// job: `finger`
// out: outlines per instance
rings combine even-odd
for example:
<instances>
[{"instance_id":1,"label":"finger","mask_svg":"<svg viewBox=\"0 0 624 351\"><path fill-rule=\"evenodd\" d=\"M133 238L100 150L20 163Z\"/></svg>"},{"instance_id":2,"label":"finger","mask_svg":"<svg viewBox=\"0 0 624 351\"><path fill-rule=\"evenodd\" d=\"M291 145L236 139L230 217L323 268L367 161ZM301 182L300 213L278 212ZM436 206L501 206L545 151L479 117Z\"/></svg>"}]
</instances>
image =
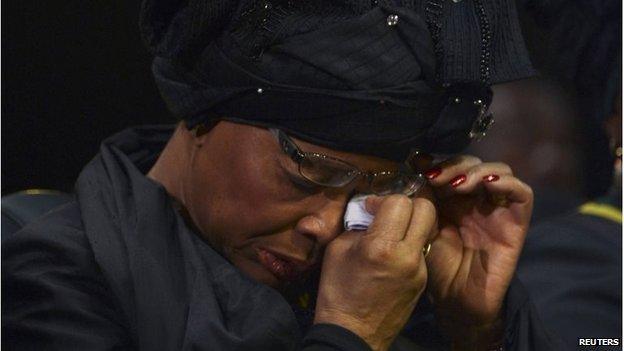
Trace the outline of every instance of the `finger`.
<instances>
[{"instance_id":1,"label":"finger","mask_svg":"<svg viewBox=\"0 0 624 351\"><path fill-rule=\"evenodd\" d=\"M431 185L435 187L445 185L459 175L467 173L470 168L482 163L480 159L476 157L468 155L463 155L445 161L438 164L424 173Z\"/></svg>"},{"instance_id":2,"label":"finger","mask_svg":"<svg viewBox=\"0 0 624 351\"><path fill-rule=\"evenodd\" d=\"M412 252L420 252L426 243L430 242L436 233L437 225L437 212L434 203L428 199L421 197L419 197L412 200L413 204L412 210L412 214L408 228L405 236L404 241L409 247L410 250L418 250Z\"/></svg>"},{"instance_id":3,"label":"finger","mask_svg":"<svg viewBox=\"0 0 624 351\"><path fill-rule=\"evenodd\" d=\"M412 216L412 200L406 196L397 194L383 197L383 199L374 213L375 217L372 222L365 235L372 235L386 240L395 241L403 240Z\"/></svg>"},{"instance_id":4,"label":"finger","mask_svg":"<svg viewBox=\"0 0 624 351\"><path fill-rule=\"evenodd\" d=\"M484 179L482 183L488 193L494 195L499 198L504 198L511 204L527 204L532 205L533 201L533 191L528 185L516 178L510 175L506 175L496 178Z\"/></svg>"},{"instance_id":5,"label":"finger","mask_svg":"<svg viewBox=\"0 0 624 351\"><path fill-rule=\"evenodd\" d=\"M438 232L438 225L437 227L438 219L438 214L437 199L432 189L427 183L419 192L417 197L414 197L420 201L425 200L430 204L434 211L433 215L435 220L425 244L433 241ZM410 226L409 231L413 224L418 222L421 215L415 214L413 209L412 216L410 222ZM413 204L414 207L417 204Z\"/></svg>"},{"instance_id":6,"label":"finger","mask_svg":"<svg viewBox=\"0 0 624 351\"><path fill-rule=\"evenodd\" d=\"M461 174L450 180L445 187L449 189L445 192L464 194L469 194L480 188L486 179L493 179L497 177L499 178L503 176L512 176L513 173L511 169L507 164L501 163L481 163L469 169L466 174Z\"/></svg>"}]
</instances>

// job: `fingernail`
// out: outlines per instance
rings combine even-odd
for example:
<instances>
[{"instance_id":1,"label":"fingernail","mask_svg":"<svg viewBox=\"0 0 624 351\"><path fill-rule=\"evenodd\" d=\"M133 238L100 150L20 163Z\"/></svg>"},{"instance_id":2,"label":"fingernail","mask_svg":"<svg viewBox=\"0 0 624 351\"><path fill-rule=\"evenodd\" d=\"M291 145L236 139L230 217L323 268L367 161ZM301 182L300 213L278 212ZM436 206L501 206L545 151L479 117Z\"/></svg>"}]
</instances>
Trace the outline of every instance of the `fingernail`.
<instances>
[{"instance_id":1,"label":"fingernail","mask_svg":"<svg viewBox=\"0 0 624 351\"><path fill-rule=\"evenodd\" d=\"M451 186L456 187L457 187L463 183L464 183L467 178L467 176L462 174L454 178L449 182Z\"/></svg>"},{"instance_id":2,"label":"fingernail","mask_svg":"<svg viewBox=\"0 0 624 351\"><path fill-rule=\"evenodd\" d=\"M483 181L488 182L493 182L499 180L500 178L499 176L495 174L491 174L483 177Z\"/></svg>"},{"instance_id":3,"label":"fingernail","mask_svg":"<svg viewBox=\"0 0 624 351\"><path fill-rule=\"evenodd\" d=\"M434 179L442 173L442 169L437 167L429 170L424 173L425 177L430 180Z\"/></svg>"}]
</instances>

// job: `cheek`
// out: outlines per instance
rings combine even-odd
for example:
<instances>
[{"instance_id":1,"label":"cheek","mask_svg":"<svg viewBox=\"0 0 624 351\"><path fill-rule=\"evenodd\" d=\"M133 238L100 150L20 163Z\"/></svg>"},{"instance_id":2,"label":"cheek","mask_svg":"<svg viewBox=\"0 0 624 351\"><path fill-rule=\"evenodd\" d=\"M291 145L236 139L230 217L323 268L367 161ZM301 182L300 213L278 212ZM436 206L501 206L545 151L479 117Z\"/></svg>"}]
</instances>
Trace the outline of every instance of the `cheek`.
<instances>
[{"instance_id":1,"label":"cheek","mask_svg":"<svg viewBox=\"0 0 624 351\"><path fill-rule=\"evenodd\" d=\"M237 247L245 244L246 240L257 236L276 232L296 222L303 212L306 204L282 200L280 189L283 185L276 173L275 167L271 167L270 160L262 159L250 160L239 157L230 157L226 160L215 160L206 155L198 159L194 166L189 184L189 210L194 221L211 242L219 247ZM211 164L219 164L219 168L207 166Z\"/></svg>"},{"instance_id":2,"label":"cheek","mask_svg":"<svg viewBox=\"0 0 624 351\"><path fill-rule=\"evenodd\" d=\"M257 227L263 223L262 219L269 219L273 208L280 207L279 194L279 184L272 169L262 162L243 162L246 160L233 160L223 172L228 175L220 178L219 187L215 187L215 191L218 196L219 201L216 205L222 208L222 215L221 219L232 227L249 228L253 226Z\"/></svg>"}]
</instances>

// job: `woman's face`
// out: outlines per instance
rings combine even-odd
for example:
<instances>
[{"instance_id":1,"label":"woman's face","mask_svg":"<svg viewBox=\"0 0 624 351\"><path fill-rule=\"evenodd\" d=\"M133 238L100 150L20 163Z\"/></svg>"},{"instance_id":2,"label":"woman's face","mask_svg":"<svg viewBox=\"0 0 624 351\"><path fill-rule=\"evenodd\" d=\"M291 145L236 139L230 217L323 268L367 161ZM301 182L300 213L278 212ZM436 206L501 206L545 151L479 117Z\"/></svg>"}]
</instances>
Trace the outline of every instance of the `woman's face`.
<instances>
[{"instance_id":1,"label":"woman's face","mask_svg":"<svg viewBox=\"0 0 624 351\"><path fill-rule=\"evenodd\" d=\"M313 185L299 175L296 163L282 151L275 136L266 129L228 122L220 122L208 133L197 137L195 150L192 154L183 181L183 202L192 220L206 239L230 261L253 279L275 287L286 281L296 279L319 262L322 248L343 231L342 218L348 200L360 185L357 181L343 188L324 188ZM293 138L298 147L304 152L315 152L338 158L366 171L394 170L398 169L398 163L374 157L341 152L310 144Z\"/></svg>"}]
</instances>

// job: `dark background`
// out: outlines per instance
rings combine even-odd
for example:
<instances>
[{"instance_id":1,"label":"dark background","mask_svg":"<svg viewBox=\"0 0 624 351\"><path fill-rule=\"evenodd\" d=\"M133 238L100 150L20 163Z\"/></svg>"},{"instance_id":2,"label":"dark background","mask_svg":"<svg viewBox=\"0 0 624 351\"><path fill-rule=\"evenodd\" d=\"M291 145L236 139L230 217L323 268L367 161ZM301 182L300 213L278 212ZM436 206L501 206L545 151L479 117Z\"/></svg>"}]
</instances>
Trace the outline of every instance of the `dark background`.
<instances>
[{"instance_id":1,"label":"dark background","mask_svg":"<svg viewBox=\"0 0 624 351\"><path fill-rule=\"evenodd\" d=\"M140 41L137 22L139 7L139 1L94 1L70 0L56 1L15 0L2 2L2 43L2 194L30 188L46 188L70 191L80 170L97 152L100 140L125 127L138 124L172 122L153 82L150 71L151 58Z\"/></svg>"},{"instance_id":2,"label":"dark background","mask_svg":"<svg viewBox=\"0 0 624 351\"><path fill-rule=\"evenodd\" d=\"M80 1L76 0L54 1L15 0L3 2L2 41L2 195L34 187L71 191L75 180L81 169L97 152L102 139L128 126L149 123L174 123L159 95L150 73L151 57L141 42L138 31L139 1ZM597 128L591 133L578 126L578 117L574 111L574 98L565 86L552 82L541 54L547 34L537 30L532 22L523 15L523 27L534 64L542 73L542 79L503 85L494 97L498 123L492 132L504 137L487 142L472 150L481 155L510 163L522 178L537 189L556 190L552 198L561 198L561 194L575 198L587 198L603 193L610 181L610 161L605 140ZM558 138L554 160L562 161L571 168L554 167L540 171L540 164L548 138ZM506 155L492 154L487 148L514 151ZM545 107L534 106L535 97L545 97ZM519 112L510 117L508 106ZM516 144L499 145L515 138ZM534 160L522 160L529 155ZM538 136L539 129L546 131Z\"/></svg>"}]
</instances>

